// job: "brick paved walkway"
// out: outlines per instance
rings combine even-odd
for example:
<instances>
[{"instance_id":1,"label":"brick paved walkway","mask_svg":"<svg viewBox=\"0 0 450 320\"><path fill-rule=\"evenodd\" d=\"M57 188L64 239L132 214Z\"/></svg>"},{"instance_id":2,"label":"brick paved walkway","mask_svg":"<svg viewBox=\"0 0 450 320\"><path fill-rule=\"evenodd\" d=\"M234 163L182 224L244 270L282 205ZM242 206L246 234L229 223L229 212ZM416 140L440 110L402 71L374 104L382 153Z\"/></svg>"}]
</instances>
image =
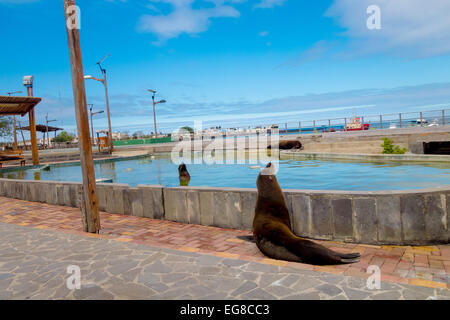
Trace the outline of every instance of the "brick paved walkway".
<instances>
[{"instance_id":1,"label":"brick paved walkway","mask_svg":"<svg viewBox=\"0 0 450 320\"><path fill-rule=\"evenodd\" d=\"M335 250L343 252L360 252L362 256L359 263L349 265L331 266L317 266L267 259L259 251L253 243L239 239L238 236L251 235L249 231L235 230L184 224L173 222L105 213L101 213L101 219L102 229L100 235L92 235L81 232L80 214L78 209L4 198L0 197L0 222L41 229L49 229L96 238L109 239L193 253L204 253L222 258L258 262L268 265L315 271L331 274L365 278L369 276L366 272L367 267L374 264L380 266L382 273L382 281L386 282L434 288L450 289L450 245L429 246L425 247L397 246L381 246L350 244L327 241L317 241L320 243Z\"/></svg>"}]
</instances>

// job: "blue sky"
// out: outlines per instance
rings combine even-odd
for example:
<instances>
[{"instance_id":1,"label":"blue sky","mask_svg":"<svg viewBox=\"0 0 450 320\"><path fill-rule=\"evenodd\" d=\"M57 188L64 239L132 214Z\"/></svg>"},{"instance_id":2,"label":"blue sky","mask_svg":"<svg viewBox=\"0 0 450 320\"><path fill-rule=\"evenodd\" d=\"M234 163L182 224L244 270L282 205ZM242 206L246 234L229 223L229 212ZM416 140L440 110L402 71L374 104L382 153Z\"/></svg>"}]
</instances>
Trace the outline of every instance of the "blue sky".
<instances>
[{"instance_id":1,"label":"blue sky","mask_svg":"<svg viewBox=\"0 0 450 320\"><path fill-rule=\"evenodd\" d=\"M238 126L302 121L332 117L349 117L355 110L361 114L375 114L437 109L450 106L450 2L446 0L324 0L318 1L286 0L78 0L81 11L81 40L85 73L100 76L96 62L108 53L112 54L104 64L108 74L113 129L120 131L152 131L153 121L150 96L145 89L158 89L158 97L168 100L167 104L158 106L158 121L160 129L170 132L178 126L193 125L193 120L204 120L206 125ZM0 95L9 91L22 90L21 77L32 73L35 77L35 95L44 99L37 109L37 122L42 122L47 113L58 120L57 125L73 130L75 124L70 71L62 0L0 0L0 35L3 43L0 52ZM88 103L93 103L98 110L105 108L102 84L92 81L86 81ZM381 30L370 30L366 28L367 6L377 4L381 10ZM106 119L100 115L96 121L96 128L106 128Z\"/></svg>"}]
</instances>

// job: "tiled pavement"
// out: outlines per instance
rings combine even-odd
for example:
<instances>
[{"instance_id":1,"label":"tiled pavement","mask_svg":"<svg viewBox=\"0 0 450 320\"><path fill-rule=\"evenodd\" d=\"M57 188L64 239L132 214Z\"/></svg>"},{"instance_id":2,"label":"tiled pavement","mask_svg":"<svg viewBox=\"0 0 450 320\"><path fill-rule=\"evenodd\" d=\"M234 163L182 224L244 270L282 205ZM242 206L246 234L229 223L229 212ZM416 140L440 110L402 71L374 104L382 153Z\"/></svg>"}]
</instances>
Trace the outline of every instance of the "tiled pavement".
<instances>
[{"instance_id":1,"label":"tiled pavement","mask_svg":"<svg viewBox=\"0 0 450 320\"><path fill-rule=\"evenodd\" d=\"M333 249L345 252L360 252L362 256L361 262L352 265L330 266L322 267L267 259L261 254L253 243L239 239L238 236L252 234L247 231L243 231L191 225L151 219L101 213L102 230L100 235L89 235L82 233L79 209L30 202L0 197L0 222L29 227L20 229L12 229L21 234L28 230L38 232L30 228L63 231L65 233L56 233L60 238L81 236L86 241L98 237L108 244L125 245L140 244L139 248L147 248L144 250L169 250L175 256L174 252L181 256L187 255L205 256L218 261L232 261L236 264L251 265L255 263L263 268L276 268L289 270L298 275L314 274L313 279L319 279L320 285L332 285L326 281L322 283L320 279L326 279L335 276L347 283L347 277L364 284L367 277L366 267L375 264L381 267L383 284L403 289L392 294L392 298L406 297L399 291L413 288L417 292L425 290L432 295L440 296L437 291L447 293L450 286L450 246L410 247L361 245L332 242L319 242ZM0 257L0 282L5 262ZM314 289L320 297L331 298L331 296ZM369 299L382 292L366 294ZM342 298L353 298L346 293L342 293ZM2 238L7 225L2 225ZM123 267L124 274L131 267ZM236 297L227 292L227 297ZM69 233L79 235L66 235ZM341 286L341 291L346 292ZM261 289L257 283L257 289Z\"/></svg>"},{"instance_id":2,"label":"tiled pavement","mask_svg":"<svg viewBox=\"0 0 450 320\"><path fill-rule=\"evenodd\" d=\"M295 268L279 266L192 252L187 252L140 244L124 243L109 239L99 239L49 230L41 230L9 224L0 223L0 299L173 299L212 299L216 300L231 299L265 300L278 299L292 300L319 299L429 299L437 300L450 299L450 290L382 282L380 290L368 290L365 279ZM76 266L80 267L81 285L80 289L68 289L67 283L71 276L68 272L68 266Z\"/></svg>"}]
</instances>

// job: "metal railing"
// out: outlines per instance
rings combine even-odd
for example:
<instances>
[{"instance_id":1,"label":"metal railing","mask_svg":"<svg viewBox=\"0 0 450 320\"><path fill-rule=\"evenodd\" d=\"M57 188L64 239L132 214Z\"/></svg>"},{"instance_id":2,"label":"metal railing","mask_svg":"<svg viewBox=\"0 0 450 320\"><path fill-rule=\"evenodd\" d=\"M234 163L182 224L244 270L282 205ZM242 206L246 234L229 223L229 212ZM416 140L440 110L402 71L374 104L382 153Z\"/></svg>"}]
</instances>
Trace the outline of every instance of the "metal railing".
<instances>
[{"instance_id":1,"label":"metal railing","mask_svg":"<svg viewBox=\"0 0 450 320\"><path fill-rule=\"evenodd\" d=\"M357 116L360 120L361 126L367 130L391 129L402 128L437 126L447 125L450 124L450 109L444 109L442 110L436 110L412 112L387 114L373 115ZM276 123L247 127L232 127L222 128L222 131L228 131L231 129L237 132L250 132L257 128L266 129L273 127L278 127L280 134L299 134L345 131L349 131L348 126L352 118L343 118L336 118L313 120L306 120L294 122Z\"/></svg>"}]
</instances>

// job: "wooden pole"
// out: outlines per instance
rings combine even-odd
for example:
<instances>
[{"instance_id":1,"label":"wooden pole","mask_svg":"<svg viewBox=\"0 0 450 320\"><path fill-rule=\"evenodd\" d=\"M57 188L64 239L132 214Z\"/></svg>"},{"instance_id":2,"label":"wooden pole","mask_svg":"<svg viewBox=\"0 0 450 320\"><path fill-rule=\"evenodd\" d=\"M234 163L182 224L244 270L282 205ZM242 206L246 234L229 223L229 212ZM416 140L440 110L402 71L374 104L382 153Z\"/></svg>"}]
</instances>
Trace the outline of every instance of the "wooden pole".
<instances>
[{"instance_id":1,"label":"wooden pole","mask_svg":"<svg viewBox=\"0 0 450 320\"><path fill-rule=\"evenodd\" d=\"M100 229L100 223L94 166L91 146L89 125L82 60L79 31L77 27L78 18L74 0L63 0L65 13L69 52L71 68L74 99L76 117L79 140L80 155L83 183L80 192L80 207L82 215L83 228L85 232L98 233Z\"/></svg>"},{"instance_id":2,"label":"wooden pole","mask_svg":"<svg viewBox=\"0 0 450 320\"><path fill-rule=\"evenodd\" d=\"M29 112L29 119L30 135L31 145L32 155L32 159L33 165L39 165L39 156L37 142L36 134L36 130L35 115L34 108L32 108ZM33 96L33 88L31 87L27 87L27 92L28 96Z\"/></svg>"},{"instance_id":3,"label":"wooden pole","mask_svg":"<svg viewBox=\"0 0 450 320\"><path fill-rule=\"evenodd\" d=\"M15 114L13 117L13 121L14 137L14 150L17 150L18 149L17 136L16 123Z\"/></svg>"},{"instance_id":4,"label":"wooden pole","mask_svg":"<svg viewBox=\"0 0 450 320\"><path fill-rule=\"evenodd\" d=\"M27 147L23 132L21 123L19 120L19 125L22 138L25 151L26 149L27 151Z\"/></svg>"},{"instance_id":5,"label":"wooden pole","mask_svg":"<svg viewBox=\"0 0 450 320\"><path fill-rule=\"evenodd\" d=\"M48 114L47 112L46 119L46 128L47 144L47 148L50 148L49 130L48 125L49 121L48 120Z\"/></svg>"},{"instance_id":6,"label":"wooden pole","mask_svg":"<svg viewBox=\"0 0 450 320\"><path fill-rule=\"evenodd\" d=\"M109 137L108 142L109 146L108 150L110 155L114 151L112 135L112 132L110 114L109 101L107 84L106 71L104 68L102 72L103 74L103 82L105 89L106 105L108 121L108 127Z\"/></svg>"}]
</instances>

